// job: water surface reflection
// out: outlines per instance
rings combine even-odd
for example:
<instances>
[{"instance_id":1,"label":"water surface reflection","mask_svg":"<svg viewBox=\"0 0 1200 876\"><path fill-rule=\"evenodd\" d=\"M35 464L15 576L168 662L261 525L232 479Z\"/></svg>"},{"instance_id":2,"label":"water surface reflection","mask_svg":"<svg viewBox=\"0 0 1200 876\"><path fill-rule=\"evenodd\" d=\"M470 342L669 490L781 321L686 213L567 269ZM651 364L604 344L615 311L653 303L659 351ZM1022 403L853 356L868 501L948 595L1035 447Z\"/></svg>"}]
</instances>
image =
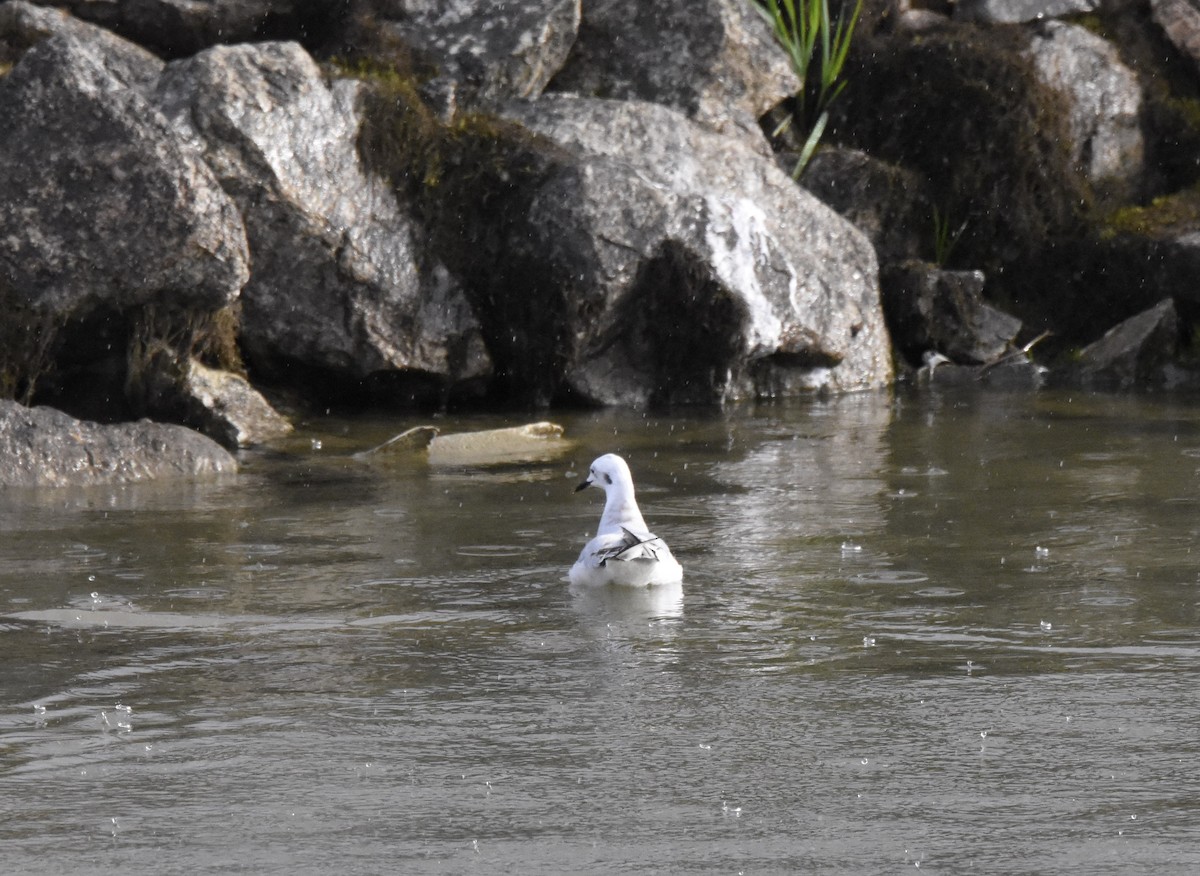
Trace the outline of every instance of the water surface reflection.
<instances>
[{"instance_id":1,"label":"water surface reflection","mask_svg":"<svg viewBox=\"0 0 1200 876\"><path fill-rule=\"evenodd\" d=\"M413 423L323 420L274 451L251 454L238 477L208 484L0 495L0 786L0 831L11 866L22 872L681 872L964 872L1193 873L1199 865L1194 674L1200 667L1195 561L1200 409L1190 399L1047 395L865 395L831 401L655 416L612 411L560 417L579 449L563 462L489 467L367 466L352 456ZM645 516L686 565L682 590L650 593L573 593L564 575L600 514L595 497L570 492L587 461L611 449L631 460ZM442 425L481 428L511 424L497 417L464 417Z\"/></svg>"}]
</instances>

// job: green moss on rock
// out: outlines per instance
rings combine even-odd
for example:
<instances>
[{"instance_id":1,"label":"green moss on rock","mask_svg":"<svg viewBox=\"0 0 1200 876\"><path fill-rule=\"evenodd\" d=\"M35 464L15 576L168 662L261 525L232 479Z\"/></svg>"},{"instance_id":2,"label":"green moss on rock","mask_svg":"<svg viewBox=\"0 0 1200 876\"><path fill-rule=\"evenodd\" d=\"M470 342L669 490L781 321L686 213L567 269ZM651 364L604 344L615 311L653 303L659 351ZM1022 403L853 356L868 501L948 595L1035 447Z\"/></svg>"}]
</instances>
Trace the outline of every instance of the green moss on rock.
<instances>
[{"instance_id":1,"label":"green moss on rock","mask_svg":"<svg viewBox=\"0 0 1200 876\"><path fill-rule=\"evenodd\" d=\"M968 223L957 253L962 262L992 271L1052 237L1076 233L1094 196L1082 173L1069 156L1063 96L1041 83L1023 53L1027 39L1020 28L960 25L921 35L899 34L881 36L856 46L845 74L849 84L838 106L833 138L884 159L917 169L932 182L934 202Z\"/></svg>"},{"instance_id":2,"label":"green moss on rock","mask_svg":"<svg viewBox=\"0 0 1200 876\"><path fill-rule=\"evenodd\" d=\"M360 77L367 84L358 149L366 167L386 180L425 228L431 253L460 279L481 323L483 334L495 366L494 390L498 396L523 403L546 404L554 397L573 343L568 330L573 302L572 283L550 258L528 246L530 203L546 180L566 167L561 149L517 124L485 113L471 112L443 121L422 100L417 79L400 73L373 70Z\"/></svg>"}]
</instances>

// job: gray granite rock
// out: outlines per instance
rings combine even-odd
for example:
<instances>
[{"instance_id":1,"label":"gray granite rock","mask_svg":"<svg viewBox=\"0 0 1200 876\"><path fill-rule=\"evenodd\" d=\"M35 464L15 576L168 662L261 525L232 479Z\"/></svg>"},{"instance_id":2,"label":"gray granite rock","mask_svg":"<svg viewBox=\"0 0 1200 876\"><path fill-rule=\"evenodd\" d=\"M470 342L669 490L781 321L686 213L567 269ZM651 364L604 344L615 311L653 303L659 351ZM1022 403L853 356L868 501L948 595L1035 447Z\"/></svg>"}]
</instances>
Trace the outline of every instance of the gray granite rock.
<instances>
[{"instance_id":1,"label":"gray granite rock","mask_svg":"<svg viewBox=\"0 0 1200 876\"><path fill-rule=\"evenodd\" d=\"M28 408L11 401L0 400L0 487L55 487L109 485L177 478L191 478L236 472L236 460L215 442L187 428L144 421L107 426L76 419L47 407Z\"/></svg>"},{"instance_id":2,"label":"gray granite rock","mask_svg":"<svg viewBox=\"0 0 1200 876\"><path fill-rule=\"evenodd\" d=\"M765 143L755 120L798 90L799 84L767 25L746 0L695 0L685 3L648 3L641 0L593 0L585 5L578 39L562 72L555 78L551 88L596 97L649 101L670 106L714 130L747 138L747 142Z\"/></svg>"},{"instance_id":3,"label":"gray granite rock","mask_svg":"<svg viewBox=\"0 0 1200 876\"><path fill-rule=\"evenodd\" d=\"M33 45L0 83L0 165L6 169L0 176L0 284L31 306L62 318L76 318L99 306L118 312L152 302L205 311L217 310L235 300L248 275L246 243L240 214L198 153L187 146L145 96L161 69L161 62L130 44L99 30L85 40L67 30Z\"/></svg>"},{"instance_id":4,"label":"gray granite rock","mask_svg":"<svg viewBox=\"0 0 1200 876\"><path fill-rule=\"evenodd\" d=\"M1071 154L1089 180L1101 184L1114 184L1135 192L1144 171L1144 143L1141 128L1141 87L1135 75L1121 60L1113 45L1080 26L1051 20L1039 26L1032 35L1028 53L1039 78L1066 97L1071 141L1069 145Z\"/></svg>"},{"instance_id":5,"label":"gray granite rock","mask_svg":"<svg viewBox=\"0 0 1200 876\"><path fill-rule=\"evenodd\" d=\"M537 102L509 105L504 113L566 152L566 171L554 176L534 197L523 239L513 240L511 256L554 260L573 286L575 315L566 328L566 380L576 397L597 403L705 402L823 390L851 390L883 385L891 379L890 347L880 307L875 252L859 231L794 183L776 165L736 139L721 136L669 108L656 104L547 95Z\"/></svg>"},{"instance_id":6,"label":"gray granite rock","mask_svg":"<svg viewBox=\"0 0 1200 876\"><path fill-rule=\"evenodd\" d=\"M881 274L884 308L893 342L900 353L914 365L928 352L937 351L959 365L977 365L994 361L1008 352L1022 326L1021 321L990 306L983 299L984 275L979 271L949 271L921 261L908 261L887 267Z\"/></svg>"},{"instance_id":7,"label":"gray granite rock","mask_svg":"<svg viewBox=\"0 0 1200 876\"><path fill-rule=\"evenodd\" d=\"M403 211L389 185L364 171L357 155L359 83L345 79L328 84L308 54L294 42L212 48L188 60L171 63L161 78L155 101L183 137L199 150L243 211L254 268L243 294L242 344L249 357L261 365L296 363L353 379L381 373L417 373L450 386L488 375L491 366L476 319L456 280L425 252L417 224Z\"/></svg>"},{"instance_id":8,"label":"gray granite rock","mask_svg":"<svg viewBox=\"0 0 1200 876\"><path fill-rule=\"evenodd\" d=\"M1127 387L1134 385L1163 381L1164 370L1172 361L1177 353L1179 336L1178 318L1174 302L1168 298L1151 308L1122 322L1108 331L1103 337L1083 349L1077 364L1077 375L1086 383Z\"/></svg>"}]
</instances>

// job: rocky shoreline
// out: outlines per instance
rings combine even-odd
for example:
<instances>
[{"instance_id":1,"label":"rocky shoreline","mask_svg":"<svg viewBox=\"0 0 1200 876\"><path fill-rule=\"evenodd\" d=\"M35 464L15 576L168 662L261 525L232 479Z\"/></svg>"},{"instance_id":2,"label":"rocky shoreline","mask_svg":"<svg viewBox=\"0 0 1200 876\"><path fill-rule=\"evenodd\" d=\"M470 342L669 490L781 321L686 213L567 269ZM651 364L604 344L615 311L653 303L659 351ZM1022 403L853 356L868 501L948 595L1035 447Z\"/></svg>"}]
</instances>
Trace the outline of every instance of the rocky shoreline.
<instances>
[{"instance_id":1,"label":"rocky shoreline","mask_svg":"<svg viewBox=\"0 0 1200 876\"><path fill-rule=\"evenodd\" d=\"M152 419L196 428L229 449L270 441L291 429L287 413L331 404L425 411L449 406L680 405L885 388L898 379L1104 386L1200 386L1192 345L1200 295L1193 268L1200 236L1200 4L1187 0L1144 4L1007 0L953 3L873 2L864 8L846 71L847 86L822 147L797 184L789 175L795 142L772 135L798 84L749 0L648 4L632 0L459 0L423 5L372 0L109 3L0 2L0 223L0 397L44 408L8 408L4 422L68 429L43 407L107 424Z\"/></svg>"}]
</instances>

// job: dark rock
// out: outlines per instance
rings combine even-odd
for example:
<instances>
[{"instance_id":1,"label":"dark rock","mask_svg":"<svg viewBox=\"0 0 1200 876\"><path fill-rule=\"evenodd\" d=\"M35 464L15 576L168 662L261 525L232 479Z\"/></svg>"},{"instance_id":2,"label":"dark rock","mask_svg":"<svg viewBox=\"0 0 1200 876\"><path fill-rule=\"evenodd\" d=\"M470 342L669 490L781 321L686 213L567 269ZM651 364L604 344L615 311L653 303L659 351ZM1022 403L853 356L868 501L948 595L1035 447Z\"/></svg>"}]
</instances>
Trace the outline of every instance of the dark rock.
<instances>
[{"instance_id":1,"label":"dark rock","mask_svg":"<svg viewBox=\"0 0 1200 876\"><path fill-rule=\"evenodd\" d=\"M168 65L155 100L182 133L201 150L223 185L243 209L254 269L243 294L242 345L252 363L268 369L286 368L292 363L354 380L382 373L411 375L449 388L487 376L491 367L474 314L455 278L425 252L417 225L398 205L394 193L383 181L364 172L357 155L359 82L339 79L327 86L314 62L297 43L268 43L211 49L189 59Z\"/></svg>"},{"instance_id":2,"label":"dark rock","mask_svg":"<svg viewBox=\"0 0 1200 876\"><path fill-rule=\"evenodd\" d=\"M11 401L0 400L0 487L53 487L107 485L176 478L191 478L237 471L235 458L210 439L181 426L155 424L148 421L106 426L75 419L48 407L27 408Z\"/></svg>"},{"instance_id":3,"label":"dark rock","mask_svg":"<svg viewBox=\"0 0 1200 876\"><path fill-rule=\"evenodd\" d=\"M508 258L548 261L571 286L573 299L559 331L567 385L572 396L594 403L705 402L819 390L846 390L879 386L891 380L890 350L879 304L875 252L859 231L794 183L771 160L660 105L547 95L537 102L509 105L504 113L567 152L563 171L551 176L531 202L526 226L509 243Z\"/></svg>"},{"instance_id":4,"label":"dark rock","mask_svg":"<svg viewBox=\"0 0 1200 876\"><path fill-rule=\"evenodd\" d=\"M24 303L62 319L73 318L99 306L118 312L157 301L183 308L212 311L233 302L249 273L242 219L199 155L185 145L144 94L162 67L154 57L108 34L95 34L86 41L65 32L33 45L0 83L0 165L6 169L0 177L0 284Z\"/></svg>"},{"instance_id":5,"label":"dark rock","mask_svg":"<svg viewBox=\"0 0 1200 876\"><path fill-rule=\"evenodd\" d=\"M746 0L691 0L685 3L655 3L642 0L601 0L585 3L579 37L563 70L554 80L550 88L595 97L649 101L674 107L702 124L720 132L742 137L757 147L765 142L755 120L800 88L781 48L776 44L768 26Z\"/></svg>"},{"instance_id":6,"label":"dark rock","mask_svg":"<svg viewBox=\"0 0 1200 876\"><path fill-rule=\"evenodd\" d=\"M488 106L507 99L537 97L563 65L576 38L580 22L580 0L506 0L501 4L490 0L445 0L435 3L387 0L361 0L359 15L368 18L367 30L358 36L376 56L389 57L388 46L400 46L420 63L437 72L424 85L425 94L434 96L445 117L450 118L456 110Z\"/></svg>"},{"instance_id":7,"label":"dark rock","mask_svg":"<svg viewBox=\"0 0 1200 876\"><path fill-rule=\"evenodd\" d=\"M933 232L933 208L926 181L914 171L876 159L859 150L831 146L818 150L805 169L800 181L803 186L853 224L869 238L882 264L922 257L929 254ZM785 159L784 170L790 170L790 164Z\"/></svg>"},{"instance_id":8,"label":"dark rock","mask_svg":"<svg viewBox=\"0 0 1200 876\"><path fill-rule=\"evenodd\" d=\"M944 388L983 389L1013 391L1040 389L1046 383L1046 369L1019 352L997 363L989 365L960 365L952 363L944 363L932 368L923 368L918 371L918 382Z\"/></svg>"},{"instance_id":9,"label":"dark rock","mask_svg":"<svg viewBox=\"0 0 1200 876\"><path fill-rule=\"evenodd\" d=\"M910 261L886 267L880 274L884 309L893 342L900 353L912 364L919 362L927 351L936 350L958 364L982 364L994 361L1008 352L1021 327L1021 321L989 306L982 297L985 279L980 271L947 271L923 262Z\"/></svg>"},{"instance_id":10,"label":"dark rock","mask_svg":"<svg viewBox=\"0 0 1200 876\"><path fill-rule=\"evenodd\" d=\"M1165 299L1153 307L1124 321L1108 331L1102 338L1086 347L1081 353L1075 371L1084 383L1123 387L1152 382L1161 382L1164 378L1164 370L1174 359L1178 349L1179 335L1179 324L1174 302L1170 299Z\"/></svg>"},{"instance_id":11,"label":"dark rock","mask_svg":"<svg viewBox=\"0 0 1200 876\"><path fill-rule=\"evenodd\" d=\"M1027 273L1005 271L1049 240L1078 234L1084 220L1081 211L1093 193L1068 147L1072 140L1063 96L1039 79L1025 53L1029 45L1026 31L1012 28L979 28L960 24L918 36L880 33L853 50L844 76L851 84L831 109L831 132L838 142L860 148L875 157L917 171L930 184L934 204L952 228L966 227L954 250L954 263L984 269L998 288L1009 280L1027 286ZM1005 289L1008 298L1018 298L1021 288Z\"/></svg>"},{"instance_id":12,"label":"dark rock","mask_svg":"<svg viewBox=\"0 0 1200 876\"><path fill-rule=\"evenodd\" d=\"M304 8L308 6L333 5L337 3L307 3L302 0L116 0L36 0L40 3L64 8L76 17L112 30L126 38L168 56L185 56L216 44L244 42L275 33L302 29Z\"/></svg>"},{"instance_id":13,"label":"dark rock","mask_svg":"<svg viewBox=\"0 0 1200 876\"><path fill-rule=\"evenodd\" d=\"M1136 193L1144 170L1144 145L1141 127L1142 102L1140 85L1134 73L1122 62L1115 46L1081 26L1055 21L1041 23L1033 32L1028 53L1039 78L1066 97L1072 159L1078 163L1088 180L1095 184L1115 184L1125 193Z\"/></svg>"},{"instance_id":14,"label":"dark rock","mask_svg":"<svg viewBox=\"0 0 1200 876\"><path fill-rule=\"evenodd\" d=\"M974 22L996 24L1025 22L1095 12L1102 6L1100 0L958 0L954 14L956 19Z\"/></svg>"},{"instance_id":15,"label":"dark rock","mask_svg":"<svg viewBox=\"0 0 1200 876\"><path fill-rule=\"evenodd\" d=\"M102 28L80 21L60 9L39 6L23 0L0 3L0 62L7 64L15 63L28 48L55 35L64 34L84 40L112 40L111 34Z\"/></svg>"}]
</instances>

